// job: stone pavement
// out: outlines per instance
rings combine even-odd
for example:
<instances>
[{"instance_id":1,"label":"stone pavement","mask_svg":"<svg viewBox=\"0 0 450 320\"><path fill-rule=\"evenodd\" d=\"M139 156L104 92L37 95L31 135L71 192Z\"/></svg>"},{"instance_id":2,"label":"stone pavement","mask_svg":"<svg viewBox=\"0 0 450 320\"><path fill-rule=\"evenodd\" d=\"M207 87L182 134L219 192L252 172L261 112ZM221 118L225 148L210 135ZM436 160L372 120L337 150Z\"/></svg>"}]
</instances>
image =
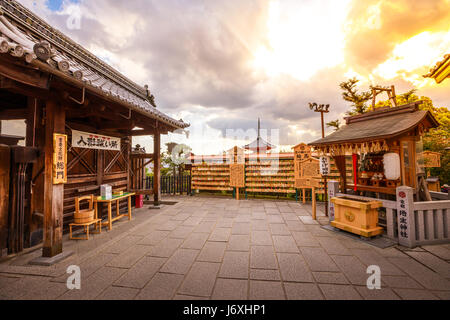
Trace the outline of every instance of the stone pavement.
<instances>
[{"instance_id":1,"label":"stone pavement","mask_svg":"<svg viewBox=\"0 0 450 320\"><path fill-rule=\"evenodd\" d=\"M409 250L398 246L385 249L380 249L340 234L321 229L320 224L326 224L327 220L321 212L318 222L311 220L311 206L288 201L258 200L245 200L237 201L228 198L196 196L192 197L168 197L164 200L178 200L176 205L166 206L161 210L138 209L134 211L134 220L115 223L112 231L93 236L90 241L64 241L64 249L76 251L73 256L53 267L28 266L28 261L41 254L40 250L17 257L0 264L0 299L249 299L450 299L450 245L427 246ZM378 265L381 269L382 290L370 290L365 286L368 276L366 272L368 265ZM69 265L78 265L81 269L81 290L68 290L66 286L67 275L66 270Z\"/></svg>"}]
</instances>

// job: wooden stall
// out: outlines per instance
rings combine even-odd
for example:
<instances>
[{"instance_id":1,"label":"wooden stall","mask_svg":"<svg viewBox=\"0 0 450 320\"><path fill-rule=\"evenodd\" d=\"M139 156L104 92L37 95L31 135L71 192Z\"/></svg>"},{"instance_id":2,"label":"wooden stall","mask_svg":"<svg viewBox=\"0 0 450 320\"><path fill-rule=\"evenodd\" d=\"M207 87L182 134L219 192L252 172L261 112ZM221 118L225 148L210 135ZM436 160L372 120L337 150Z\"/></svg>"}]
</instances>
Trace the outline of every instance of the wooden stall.
<instances>
[{"instance_id":1,"label":"wooden stall","mask_svg":"<svg viewBox=\"0 0 450 320\"><path fill-rule=\"evenodd\" d=\"M345 194L350 189L357 193L365 193L369 192L378 196L383 195L390 195L395 196L397 187L401 185L412 187L418 197L426 197L426 191L424 185L424 167L421 155L423 147L421 137L425 131L438 126L438 122L429 111L422 111L417 108L423 102L415 102L404 106L380 108L364 114L346 118L346 126L324 138L310 144L319 154L333 157L341 175L341 191ZM348 184L347 175L347 169L345 157L352 157L353 163L353 182Z\"/></svg>"},{"instance_id":2,"label":"wooden stall","mask_svg":"<svg viewBox=\"0 0 450 320\"><path fill-rule=\"evenodd\" d=\"M17 169L11 164L9 176L13 178L19 169L26 176L24 186L11 195L9 199L15 199L19 196L25 200L17 202L19 212L24 212L22 231L16 235L28 248L43 241L43 256L52 257L62 253L62 234L71 222L75 207L75 198L92 194L98 195L101 184L110 184L115 192L140 188L141 184L134 184L138 170L131 171L131 140L133 136L153 135L155 144L153 159L156 177L160 172L160 135L188 127L183 121L173 119L157 109L152 95L147 87L139 86L74 42L15 1L0 1L0 97L1 101L0 120L26 119L27 128L25 149L37 149L37 159L31 164ZM154 179L155 203L160 202L159 179ZM3 182L0 186L2 198L8 191ZM10 254L18 250L9 245ZM1 177L6 174L2 163Z\"/></svg>"}]
</instances>

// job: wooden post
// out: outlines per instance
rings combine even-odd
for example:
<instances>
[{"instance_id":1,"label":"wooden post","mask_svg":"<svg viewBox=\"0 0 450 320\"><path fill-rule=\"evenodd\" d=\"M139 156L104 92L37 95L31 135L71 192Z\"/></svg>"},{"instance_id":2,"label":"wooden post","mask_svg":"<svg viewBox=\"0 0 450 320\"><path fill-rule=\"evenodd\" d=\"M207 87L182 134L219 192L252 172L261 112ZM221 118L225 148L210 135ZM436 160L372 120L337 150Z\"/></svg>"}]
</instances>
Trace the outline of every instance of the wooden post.
<instances>
[{"instance_id":1,"label":"wooden post","mask_svg":"<svg viewBox=\"0 0 450 320\"><path fill-rule=\"evenodd\" d=\"M239 192L240 194L239 188L236 188L236 200L240 200L240 197Z\"/></svg>"},{"instance_id":2,"label":"wooden post","mask_svg":"<svg viewBox=\"0 0 450 320\"><path fill-rule=\"evenodd\" d=\"M313 220L317 220L317 215L316 208L317 210L316 201L316 188L314 187L312 187L312 216Z\"/></svg>"},{"instance_id":3,"label":"wooden post","mask_svg":"<svg viewBox=\"0 0 450 320\"><path fill-rule=\"evenodd\" d=\"M160 145L160 134L159 132L155 132L154 137L154 155L153 153L154 160L154 183L153 187L154 191L154 203L155 207L160 205L161 197L161 193L160 182L161 174L160 170L161 166Z\"/></svg>"},{"instance_id":4,"label":"wooden post","mask_svg":"<svg viewBox=\"0 0 450 320\"><path fill-rule=\"evenodd\" d=\"M63 106L53 100L48 100L46 106L45 150L44 191L44 234L43 257L50 258L62 253L63 216L64 184L56 185L53 184L53 154L54 150L53 143L53 133L65 134L65 111Z\"/></svg>"},{"instance_id":5,"label":"wooden post","mask_svg":"<svg viewBox=\"0 0 450 320\"><path fill-rule=\"evenodd\" d=\"M0 257L7 256L8 252L7 253L8 243L7 245L8 237L8 223L9 201L10 175L10 146L0 145Z\"/></svg>"}]
</instances>

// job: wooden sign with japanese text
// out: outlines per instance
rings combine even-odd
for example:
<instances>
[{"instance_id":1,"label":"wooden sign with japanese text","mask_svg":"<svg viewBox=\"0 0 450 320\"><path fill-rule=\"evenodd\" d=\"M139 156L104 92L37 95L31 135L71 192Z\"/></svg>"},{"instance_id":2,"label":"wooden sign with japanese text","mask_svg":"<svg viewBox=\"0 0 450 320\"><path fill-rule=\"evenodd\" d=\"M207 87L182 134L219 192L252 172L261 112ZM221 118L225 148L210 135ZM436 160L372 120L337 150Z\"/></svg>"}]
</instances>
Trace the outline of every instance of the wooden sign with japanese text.
<instances>
[{"instance_id":1,"label":"wooden sign with japanese text","mask_svg":"<svg viewBox=\"0 0 450 320\"><path fill-rule=\"evenodd\" d=\"M242 164L231 164L230 167L230 187L240 188L244 188L245 186L245 166Z\"/></svg>"},{"instance_id":2,"label":"wooden sign with japanese text","mask_svg":"<svg viewBox=\"0 0 450 320\"><path fill-rule=\"evenodd\" d=\"M320 164L318 159L312 158L311 157L301 161L296 161L295 174L295 188L303 188L320 187L320 180L317 178L320 178Z\"/></svg>"},{"instance_id":3,"label":"wooden sign with japanese text","mask_svg":"<svg viewBox=\"0 0 450 320\"><path fill-rule=\"evenodd\" d=\"M74 130L72 130L72 147L102 150L121 151L121 139L116 137L111 137L92 133L88 133Z\"/></svg>"},{"instance_id":4,"label":"wooden sign with japanese text","mask_svg":"<svg viewBox=\"0 0 450 320\"><path fill-rule=\"evenodd\" d=\"M424 167L427 168L437 168L441 167L441 154L436 152L426 151L424 152L423 153L424 163Z\"/></svg>"},{"instance_id":5,"label":"wooden sign with japanese text","mask_svg":"<svg viewBox=\"0 0 450 320\"><path fill-rule=\"evenodd\" d=\"M67 135L61 134L54 134L54 139L53 144L54 148L53 157L53 184L57 185L58 184L62 184L67 183Z\"/></svg>"}]
</instances>

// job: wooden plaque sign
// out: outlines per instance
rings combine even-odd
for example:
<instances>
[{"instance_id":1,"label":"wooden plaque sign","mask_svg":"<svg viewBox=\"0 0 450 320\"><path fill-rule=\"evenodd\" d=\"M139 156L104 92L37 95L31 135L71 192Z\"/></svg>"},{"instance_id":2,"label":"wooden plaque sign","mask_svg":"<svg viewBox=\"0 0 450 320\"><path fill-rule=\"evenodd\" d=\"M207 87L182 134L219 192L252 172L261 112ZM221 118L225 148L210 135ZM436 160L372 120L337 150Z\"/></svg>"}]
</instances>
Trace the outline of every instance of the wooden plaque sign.
<instances>
[{"instance_id":1,"label":"wooden plaque sign","mask_svg":"<svg viewBox=\"0 0 450 320\"><path fill-rule=\"evenodd\" d=\"M308 158L301 161L296 161L295 172L295 188L304 188L319 187L319 180L314 178L320 178L320 160L313 158Z\"/></svg>"},{"instance_id":2,"label":"wooden plaque sign","mask_svg":"<svg viewBox=\"0 0 450 320\"><path fill-rule=\"evenodd\" d=\"M245 166L242 164L231 164L230 167L230 185L231 187L240 188L244 188L245 186Z\"/></svg>"},{"instance_id":3,"label":"wooden plaque sign","mask_svg":"<svg viewBox=\"0 0 450 320\"><path fill-rule=\"evenodd\" d=\"M54 142L53 166L53 184L62 184L67 183L67 135L61 134L54 134L54 139L53 144Z\"/></svg>"},{"instance_id":4,"label":"wooden plaque sign","mask_svg":"<svg viewBox=\"0 0 450 320\"><path fill-rule=\"evenodd\" d=\"M426 151L424 152L423 153L424 163L424 167L427 168L437 168L441 167L441 162L440 160L441 154L436 152Z\"/></svg>"}]
</instances>

